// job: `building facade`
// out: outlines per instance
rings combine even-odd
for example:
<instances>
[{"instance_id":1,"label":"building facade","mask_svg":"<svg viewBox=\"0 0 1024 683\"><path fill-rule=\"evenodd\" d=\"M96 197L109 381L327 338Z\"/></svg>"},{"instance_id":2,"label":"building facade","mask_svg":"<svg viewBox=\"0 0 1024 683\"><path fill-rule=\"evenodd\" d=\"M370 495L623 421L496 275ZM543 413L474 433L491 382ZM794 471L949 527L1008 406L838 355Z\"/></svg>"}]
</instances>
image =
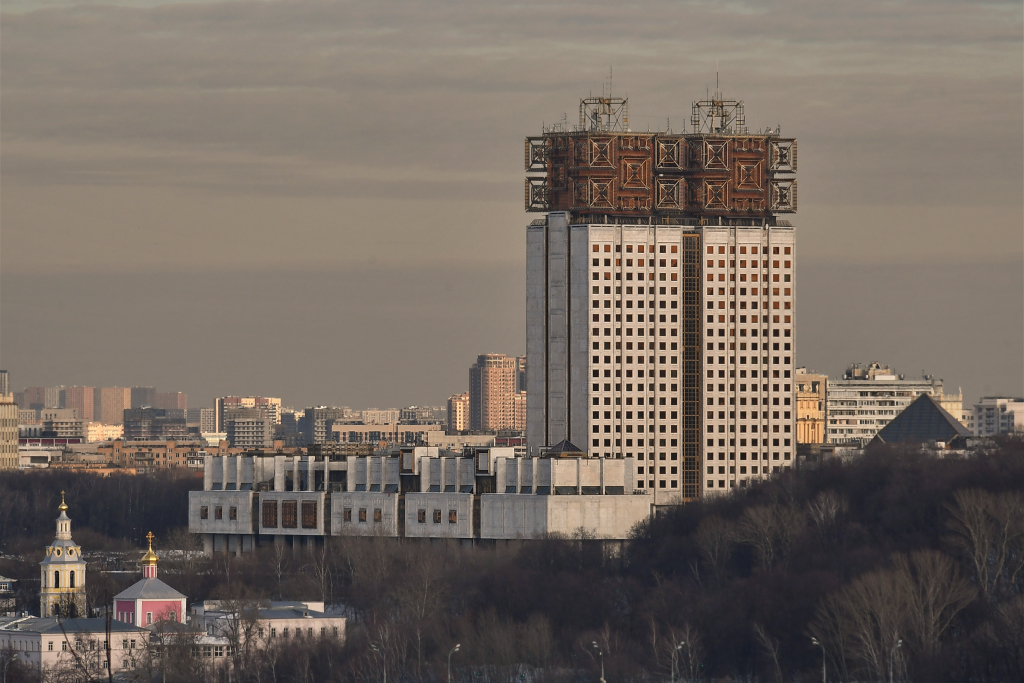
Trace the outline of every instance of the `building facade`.
<instances>
[{"instance_id":1,"label":"building facade","mask_svg":"<svg viewBox=\"0 0 1024 683\"><path fill-rule=\"evenodd\" d=\"M858 448L870 442L878 432L888 424L921 394L928 394L937 400L943 409L958 419L962 418L962 398L960 394L945 394L943 390L943 380L928 376L915 380L897 374L890 367L872 363L865 366L855 364L850 366L841 380L829 380L827 386L827 443Z\"/></svg>"},{"instance_id":2,"label":"building facade","mask_svg":"<svg viewBox=\"0 0 1024 683\"><path fill-rule=\"evenodd\" d=\"M145 407L128 409L124 411L123 427L123 436L125 441L171 439L176 440L188 438L188 431L184 410Z\"/></svg>"},{"instance_id":3,"label":"building facade","mask_svg":"<svg viewBox=\"0 0 1024 683\"><path fill-rule=\"evenodd\" d=\"M14 469L18 467L19 459L18 451L19 447L19 406L14 402L12 394L0 394L0 469Z\"/></svg>"},{"instance_id":4,"label":"building facade","mask_svg":"<svg viewBox=\"0 0 1024 683\"><path fill-rule=\"evenodd\" d=\"M580 125L571 131L560 125L527 142L527 210L548 213L527 228L527 439L532 452L562 438L585 444L599 457L635 459L639 486L653 495L655 504L676 504L736 487L791 466L795 453L795 230L776 214L795 212L796 143L773 132L747 133L742 103L716 98L693 103L692 134L630 132L626 100L591 97L580 102Z\"/></svg>"},{"instance_id":5,"label":"building facade","mask_svg":"<svg viewBox=\"0 0 1024 683\"><path fill-rule=\"evenodd\" d=\"M518 392L519 363L517 359L500 354L485 354L479 356L469 371L469 417L470 429L476 431L495 431L507 429L523 429L523 425L516 426L515 398Z\"/></svg>"},{"instance_id":6,"label":"building facade","mask_svg":"<svg viewBox=\"0 0 1024 683\"><path fill-rule=\"evenodd\" d=\"M106 424L123 425L124 411L132 407L132 389L120 387L104 387L94 389L94 410L100 421Z\"/></svg>"},{"instance_id":7,"label":"building facade","mask_svg":"<svg viewBox=\"0 0 1024 683\"><path fill-rule=\"evenodd\" d=\"M826 430L826 391L828 379L825 375L807 373L805 368L797 368L795 380L796 390L796 403L797 419L796 428L797 444L820 444L825 442Z\"/></svg>"},{"instance_id":8,"label":"building facade","mask_svg":"<svg viewBox=\"0 0 1024 683\"><path fill-rule=\"evenodd\" d=\"M95 391L94 387L85 387L73 386L64 388L62 406L67 409L73 409L77 412L77 417L87 422L92 422L95 418L94 402L95 398Z\"/></svg>"},{"instance_id":9,"label":"building facade","mask_svg":"<svg viewBox=\"0 0 1024 683\"><path fill-rule=\"evenodd\" d=\"M591 538L625 540L633 526L650 516L652 499L636 488L635 459L593 459L576 450L530 458L516 457L514 448L480 448L460 454L443 453L435 447L409 447L394 455L275 455L206 458L203 491L190 492L189 529L203 536L206 551L248 552L260 543L283 542L307 544L325 536L382 536L416 538L454 538L470 540L504 540L584 533Z\"/></svg>"},{"instance_id":10,"label":"building facade","mask_svg":"<svg viewBox=\"0 0 1024 683\"><path fill-rule=\"evenodd\" d=\"M151 627L159 622L186 623L186 596L169 586L157 577L158 563L159 559L152 549L153 534L149 532L146 536L150 547L141 560L143 575L140 580L115 596L113 600L113 609L114 617L117 621L139 627Z\"/></svg>"},{"instance_id":11,"label":"building facade","mask_svg":"<svg viewBox=\"0 0 1024 683\"><path fill-rule=\"evenodd\" d=\"M86 564L79 546L73 541L71 533L71 521L66 512L68 507L64 501L64 493L61 491L62 501L59 507L60 514L56 521L56 533L54 541L47 547L44 559L40 562L41 572L40 597L40 616L71 618L86 617Z\"/></svg>"},{"instance_id":12,"label":"building facade","mask_svg":"<svg viewBox=\"0 0 1024 683\"><path fill-rule=\"evenodd\" d=\"M155 392L153 403L153 407L162 409L187 411L187 395L183 392Z\"/></svg>"},{"instance_id":13,"label":"building facade","mask_svg":"<svg viewBox=\"0 0 1024 683\"><path fill-rule=\"evenodd\" d=\"M465 392L461 394L450 396L447 403L447 428L449 433L452 434L469 430L469 393Z\"/></svg>"},{"instance_id":14,"label":"building facade","mask_svg":"<svg viewBox=\"0 0 1024 683\"><path fill-rule=\"evenodd\" d=\"M985 397L973 406L973 433L980 437L990 437L1000 434L1021 434L1024 430L1024 399L1020 398L998 397Z\"/></svg>"}]
</instances>

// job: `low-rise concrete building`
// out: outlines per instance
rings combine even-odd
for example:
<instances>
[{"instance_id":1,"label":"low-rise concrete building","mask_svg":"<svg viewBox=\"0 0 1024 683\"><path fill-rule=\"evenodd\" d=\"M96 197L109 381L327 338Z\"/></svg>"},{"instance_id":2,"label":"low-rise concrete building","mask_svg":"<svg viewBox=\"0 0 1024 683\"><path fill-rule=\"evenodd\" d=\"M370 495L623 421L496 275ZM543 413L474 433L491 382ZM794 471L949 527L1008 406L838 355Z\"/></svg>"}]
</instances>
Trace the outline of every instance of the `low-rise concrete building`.
<instances>
[{"instance_id":1,"label":"low-rise concrete building","mask_svg":"<svg viewBox=\"0 0 1024 683\"><path fill-rule=\"evenodd\" d=\"M978 437L990 437L999 434L1018 434L1024 432L1024 398L996 397L985 397L974 405L972 432Z\"/></svg>"},{"instance_id":2,"label":"low-rise concrete building","mask_svg":"<svg viewBox=\"0 0 1024 683\"><path fill-rule=\"evenodd\" d=\"M310 543L328 536L374 536L490 540L543 537L554 533L602 539L625 539L633 527L652 513L652 497L637 482L639 468L633 458L612 459L592 458L570 446L539 457L517 457L515 447L469 449L457 454L430 447L403 447L393 454L363 455L336 454L208 456L204 468L204 490L189 493L189 530L203 536L205 551L250 552L257 544L273 542Z\"/></svg>"}]
</instances>

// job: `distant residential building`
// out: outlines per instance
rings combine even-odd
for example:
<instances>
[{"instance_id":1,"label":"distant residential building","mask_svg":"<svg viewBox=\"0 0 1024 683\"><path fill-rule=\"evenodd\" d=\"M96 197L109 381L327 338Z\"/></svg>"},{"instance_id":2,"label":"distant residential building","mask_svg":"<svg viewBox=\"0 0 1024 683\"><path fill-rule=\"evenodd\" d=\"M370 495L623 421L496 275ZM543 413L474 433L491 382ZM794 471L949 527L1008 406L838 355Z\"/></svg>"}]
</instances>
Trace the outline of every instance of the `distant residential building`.
<instances>
[{"instance_id":1,"label":"distant residential building","mask_svg":"<svg viewBox=\"0 0 1024 683\"><path fill-rule=\"evenodd\" d=\"M226 454L233 451L225 441L207 446L206 442L198 440L185 440L180 442L172 440L144 441L127 441L118 439L111 442L98 445L95 449L105 463L128 468L136 468L139 472L150 471L157 469L195 469L197 459L201 470L201 460L208 454Z\"/></svg>"},{"instance_id":2,"label":"distant residential building","mask_svg":"<svg viewBox=\"0 0 1024 683\"><path fill-rule=\"evenodd\" d=\"M94 410L100 421L106 424L123 424L124 410L132 408L132 389L121 387L104 387L94 389Z\"/></svg>"},{"instance_id":3,"label":"distant residential building","mask_svg":"<svg viewBox=\"0 0 1024 683\"><path fill-rule=\"evenodd\" d=\"M227 396L215 399L215 407L217 417L216 432L225 431L224 421L225 411L242 408L262 408L275 424L281 424L281 398L254 396L245 397L233 396Z\"/></svg>"},{"instance_id":4,"label":"distant residential building","mask_svg":"<svg viewBox=\"0 0 1024 683\"><path fill-rule=\"evenodd\" d=\"M19 414L18 405L13 402L13 395L0 393L0 469L14 469L18 467L19 423Z\"/></svg>"},{"instance_id":5,"label":"distant residential building","mask_svg":"<svg viewBox=\"0 0 1024 683\"><path fill-rule=\"evenodd\" d=\"M795 374L796 398L796 431L798 444L820 444L825 442L825 425L826 391L828 380L826 375L808 373L805 368L797 368Z\"/></svg>"},{"instance_id":6,"label":"distant residential building","mask_svg":"<svg viewBox=\"0 0 1024 683\"><path fill-rule=\"evenodd\" d=\"M516 391L519 366L517 359L501 354L485 354L479 356L469 372L470 429L477 431L495 431L505 429L516 429L516 418L514 402Z\"/></svg>"},{"instance_id":7,"label":"distant residential building","mask_svg":"<svg viewBox=\"0 0 1024 683\"><path fill-rule=\"evenodd\" d=\"M94 408L95 394L95 387L85 387L73 386L64 388L62 403L63 407L69 409L73 409L77 411L77 417L87 422L93 422L96 416Z\"/></svg>"},{"instance_id":8,"label":"distant residential building","mask_svg":"<svg viewBox=\"0 0 1024 683\"><path fill-rule=\"evenodd\" d=\"M167 439L183 439L188 437L188 431L183 410L170 410L146 407L148 408L132 408L124 410L123 428L125 441Z\"/></svg>"},{"instance_id":9,"label":"distant residential building","mask_svg":"<svg viewBox=\"0 0 1024 683\"><path fill-rule=\"evenodd\" d=\"M516 359L516 392L527 392L526 380L527 376L526 356L518 356Z\"/></svg>"},{"instance_id":10,"label":"distant residential building","mask_svg":"<svg viewBox=\"0 0 1024 683\"><path fill-rule=\"evenodd\" d=\"M199 410L200 416L199 421L201 433L211 433L217 431L217 416L216 409L210 408L201 408Z\"/></svg>"},{"instance_id":11,"label":"distant residential building","mask_svg":"<svg viewBox=\"0 0 1024 683\"><path fill-rule=\"evenodd\" d=\"M342 422L346 421L345 409L340 407L332 407L321 406L306 408L300 424L300 430L304 435L306 444L323 443L330 440L333 426L336 422ZM398 416L398 411L394 411L396 420Z\"/></svg>"},{"instance_id":12,"label":"distant residential building","mask_svg":"<svg viewBox=\"0 0 1024 683\"><path fill-rule=\"evenodd\" d=\"M325 614L323 602L290 602L286 601L260 602L253 605L248 613L242 614L237 601L208 600L192 606L192 622L209 635L231 642L255 637L258 645L268 644L278 639L301 638L335 638L343 641L345 635L346 619L340 616ZM238 625L240 620L251 621L251 627L239 632Z\"/></svg>"},{"instance_id":13,"label":"distant residential building","mask_svg":"<svg viewBox=\"0 0 1024 683\"><path fill-rule=\"evenodd\" d=\"M401 419L401 410L385 409L386 410L377 409L369 409L361 411L361 417L363 424L371 425L390 424L399 422ZM345 417L341 414L340 417Z\"/></svg>"},{"instance_id":14,"label":"distant residential building","mask_svg":"<svg viewBox=\"0 0 1024 683\"><path fill-rule=\"evenodd\" d=\"M400 423L380 424L355 424L343 422L334 422L331 427L331 432L323 441L336 441L340 443L359 444L384 444L392 446L426 444L428 436L431 432L443 431L444 425L438 423L430 424L404 424ZM324 443L320 441L313 443Z\"/></svg>"},{"instance_id":15,"label":"distant residential building","mask_svg":"<svg viewBox=\"0 0 1024 683\"><path fill-rule=\"evenodd\" d=\"M171 410L178 410L187 411L187 395L183 392L155 392L153 402L153 407Z\"/></svg>"},{"instance_id":16,"label":"distant residential building","mask_svg":"<svg viewBox=\"0 0 1024 683\"><path fill-rule=\"evenodd\" d=\"M923 379L909 380L895 372L891 367L872 363L866 366L855 364L850 366L841 380L829 380L827 386L827 439L830 444L854 446L864 446L884 427L888 424L920 395L927 394L935 398L943 409L958 418L962 415L962 396L958 394L943 394L943 380L927 375Z\"/></svg>"},{"instance_id":17,"label":"distant residential building","mask_svg":"<svg viewBox=\"0 0 1024 683\"><path fill-rule=\"evenodd\" d=\"M126 407L136 408L147 407L155 407L155 403L156 391L155 387L144 387L132 387L130 391L131 401L131 405Z\"/></svg>"},{"instance_id":18,"label":"distant residential building","mask_svg":"<svg viewBox=\"0 0 1024 683\"><path fill-rule=\"evenodd\" d=\"M77 409L65 408L63 409L44 409L41 413L41 436L68 439L79 438L84 440L86 436L86 421L78 418Z\"/></svg>"},{"instance_id":19,"label":"distant residential building","mask_svg":"<svg viewBox=\"0 0 1024 683\"><path fill-rule=\"evenodd\" d=\"M516 431L525 433L526 428L527 410L527 392L522 390L513 395L513 421L512 425L509 429Z\"/></svg>"},{"instance_id":20,"label":"distant residential building","mask_svg":"<svg viewBox=\"0 0 1024 683\"><path fill-rule=\"evenodd\" d=\"M123 425L107 425L101 422L93 422L86 423L85 430L86 441L90 443L108 441L115 439L119 439L123 437Z\"/></svg>"},{"instance_id":21,"label":"distant residential building","mask_svg":"<svg viewBox=\"0 0 1024 683\"><path fill-rule=\"evenodd\" d=\"M39 409L48 408L60 408L60 391L61 387L26 387L23 392L24 399L23 407Z\"/></svg>"},{"instance_id":22,"label":"distant residential building","mask_svg":"<svg viewBox=\"0 0 1024 683\"><path fill-rule=\"evenodd\" d=\"M257 414L248 417L238 416L227 421L226 428L227 439L232 447L246 449L258 449L269 448L273 445L274 437L274 424L271 418L258 409L252 411Z\"/></svg>"},{"instance_id":23,"label":"distant residential building","mask_svg":"<svg viewBox=\"0 0 1024 683\"><path fill-rule=\"evenodd\" d=\"M469 392L463 393L449 397L448 402L447 417L448 433L456 433L469 430Z\"/></svg>"},{"instance_id":24,"label":"distant residential building","mask_svg":"<svg viewBox=\"0 0 1024 683\"><path fill-rule=\"evenodd\" d=\"M999 434L1019 434L1024 432L1024 398L996 397L984 397L973 407L973 434L982 437L990 437Z\"/></svg>"}]
</instances>

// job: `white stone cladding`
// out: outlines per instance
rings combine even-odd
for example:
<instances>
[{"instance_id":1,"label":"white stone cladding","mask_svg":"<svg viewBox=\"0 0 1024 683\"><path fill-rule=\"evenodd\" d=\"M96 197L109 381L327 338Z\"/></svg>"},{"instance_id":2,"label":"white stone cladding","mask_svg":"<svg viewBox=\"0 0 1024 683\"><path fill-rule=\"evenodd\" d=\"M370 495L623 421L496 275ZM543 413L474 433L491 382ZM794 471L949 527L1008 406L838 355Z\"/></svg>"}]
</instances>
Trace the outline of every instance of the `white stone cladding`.
<instances>
[{"instance_id":1,"label":"white stone cladding","mask_svg":"<svg viewBox=\"0 0 1024 683\"><path fill-rule=\"evenodd\" d=\"M653 493L655 505L673 504L713 492L724 492L793 465L796 451L795 358L795 231L791 226L571 225L569 213L553 213L527 227L527 264L528 448L534 454L565 438L598 458L635 458L636 488ZM684 470L684 432L696 428L699 434L688 455L697 455L698 470ZM688 299L681 285L697 268L699 283L696 302ZM683 253L697 239L700 263L685 263ZM685 386L695 373L685 373L687 360L699 364L699 386ZM685 412L695 401L699 403L697 414ZM691 338L697 332L697 349Z\"/></svg>"},{"instance_id":2,"label":"white stone cladding","mask_svg":"<svg viewBox=\"0 0 1024 683\"><path fill-rule=\"evenodd\" d=\"M702 228L704 375L703 415L705 460L704 493L723 492L792 466L796 455L795 354L795 230L790 227L707 226Z\"/></svg>"}]
</instances>

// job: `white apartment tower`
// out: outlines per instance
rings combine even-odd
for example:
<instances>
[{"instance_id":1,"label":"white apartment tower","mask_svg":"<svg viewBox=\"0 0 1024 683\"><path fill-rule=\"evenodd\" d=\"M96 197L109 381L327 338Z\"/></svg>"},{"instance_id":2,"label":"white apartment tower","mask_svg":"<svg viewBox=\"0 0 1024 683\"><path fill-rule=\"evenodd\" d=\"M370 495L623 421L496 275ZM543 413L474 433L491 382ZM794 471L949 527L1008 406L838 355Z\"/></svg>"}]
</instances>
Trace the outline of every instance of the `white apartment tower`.
<instances>
[{"instance_id":1,"label":"white apartment tower","mask_svg":"<svg viewBox=\"0 0 1024 683\"><path fill-rule=\"evenodd\" d=\"M795 181L785 176L795 171L795 142L773 132L747 134L741 104L717 98L694 104L694 134L630 132L625 99L593 98L581 101L580 126L570 132L559 126L527 141L527 171L544 174L527 178L527 209L548 212L527 229L527 441L534 453L565 438L598 458L636 458L637 488L654 495L654 505L674 504L729 490L793 465L795 457L795 232L788 222L777 220L775 214L795 211Z\"/></svg>"}]
</instances>

